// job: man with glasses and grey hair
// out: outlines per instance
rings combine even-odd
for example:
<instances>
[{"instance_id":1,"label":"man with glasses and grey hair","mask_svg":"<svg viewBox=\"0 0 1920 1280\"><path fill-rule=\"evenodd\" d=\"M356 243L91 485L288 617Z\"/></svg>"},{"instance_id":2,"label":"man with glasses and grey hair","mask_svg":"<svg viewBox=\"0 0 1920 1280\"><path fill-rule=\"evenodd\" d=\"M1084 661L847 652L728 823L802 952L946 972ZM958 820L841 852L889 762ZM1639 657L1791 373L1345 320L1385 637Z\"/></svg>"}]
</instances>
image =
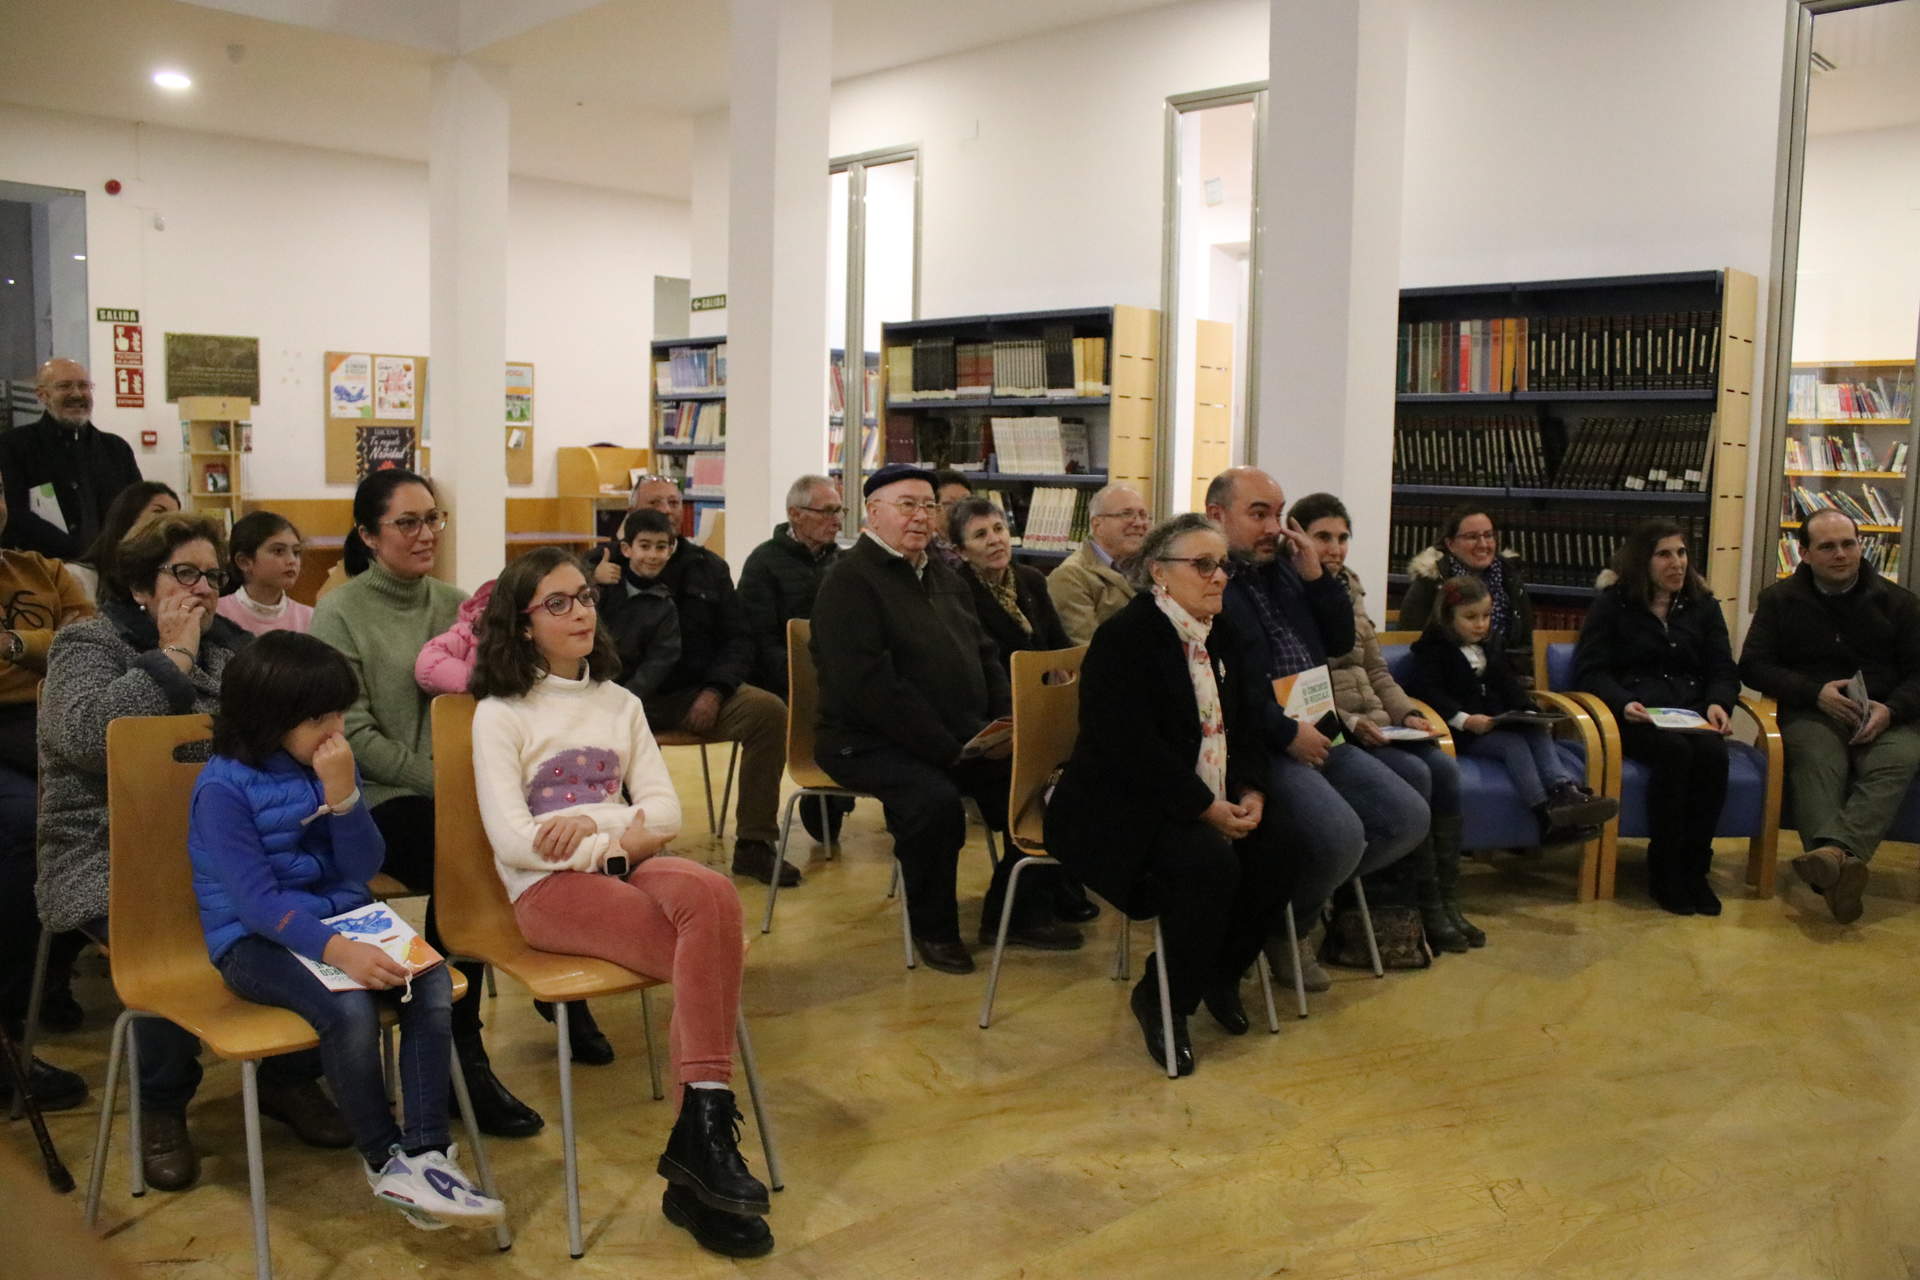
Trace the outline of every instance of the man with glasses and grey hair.
<instances>
[{"instance_id":1,"label":"man with glasses and grey hair","mask_svg":"<svg viewBox=\"0 0 1920 1280\"><path fill-rule=\"evenodd\" d=\"M64 560L80 555L95 539L106 507L122 489L143 479L132 450L124 439L91 424L94 385L85 366L72 359L55 358L42 365L35 380L36 396L45 408L40 420L0 434L0 465L10 517L4 533L4 546Z\"/></svg>"},{"instance_id":2,"label":"man with glasses and grey hair","mask_svg":"<svg viewBox=\"0 0 1920 1280\"><path fill-rule=\"evenodd\" d=\"M968 835L962 797L974 798L988 826L1005 831L1010 771L1003 749L993 758L964 752L979 731L1011 710L1010 687L995 644L978 621L970 588L928 551L938 505L933 471L891 463L866 479L866 528L821 585L813 610L811 651L819 674L818 763L837 783L881 800L901 871L913 943L928 966L949 973L971 973L975 965L960 932L956 898L957 862ZM1045 949L1077 949L1080 932L1053 920L1046 887L1024 876L1008 941ZM991 938L1015 858L1001 859L986 895L980 934Z\"/></svg>"},{"instance_id":3,"label":"man with glasses and grey hair","mask_svg":"<svg viewBox=\"0 0 1920 1280\"><path fill-rule=\"evenodd\" d=\"M1057 566L1047 578L1048 594L1070 639L1077 644L1088 643L1099 625L1121 610L1136 592L1126 568L1139 551L1149 529L1150 514L1143 496L1132 487L1115 482L1096 491L1090 502L1090 535L1073 555Z\"/></svg>"}]
</instances>

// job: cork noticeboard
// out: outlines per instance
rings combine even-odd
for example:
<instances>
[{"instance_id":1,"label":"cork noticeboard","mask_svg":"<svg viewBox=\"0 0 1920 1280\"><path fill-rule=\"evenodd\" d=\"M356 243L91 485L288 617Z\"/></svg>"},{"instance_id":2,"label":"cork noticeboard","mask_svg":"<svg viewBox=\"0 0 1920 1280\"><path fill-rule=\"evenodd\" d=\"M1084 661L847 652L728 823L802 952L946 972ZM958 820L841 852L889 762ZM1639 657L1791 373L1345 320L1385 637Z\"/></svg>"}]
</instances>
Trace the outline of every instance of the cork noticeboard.
<instances>
[{"instance_id":1,"label":"cork noticeboard","mask_svg":"<svg viewBox=\"0 0 1920 1280\"><path fill-rule=\"evenodd\" d=\"M410 435L415 469L426 469L419 435L426 412L428 357L367 352L328 352L323 357L323 411L325 427L325 481L334 485L356 485L362 476L362 453L396 459L396 433L404 431Z\"/></svg>"}]
</instances>

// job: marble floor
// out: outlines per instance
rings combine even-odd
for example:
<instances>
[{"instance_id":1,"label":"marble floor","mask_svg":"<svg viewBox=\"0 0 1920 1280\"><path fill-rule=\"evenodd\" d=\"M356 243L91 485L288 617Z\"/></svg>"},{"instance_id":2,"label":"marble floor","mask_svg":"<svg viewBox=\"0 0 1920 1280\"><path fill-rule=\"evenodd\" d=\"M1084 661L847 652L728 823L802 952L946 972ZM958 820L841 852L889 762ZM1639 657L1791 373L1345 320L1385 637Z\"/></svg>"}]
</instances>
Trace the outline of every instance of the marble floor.
<instances>
[{"instance_id":1,"label":"marble floor","mask_svg":"<svg viewBox=\"0 0 1920 1280\"><path fill-rule=\"evenodd\" d=\"M774 1255L743 1264L705 1254L661 1217L654 1162L671 1122L670 1104L649 1099L636 996L596 1006L621 1056L614 1066L576 1069L588 1255L567 1260L557 1093L549 1028L507 981L486 1014L496 1069L551 1122L539 1138L489 1144L518 1239L503 1256L485 1235L417 1233L371 1202L350 1154L308 1150L270 1120L265 1132L274 1255L281 1277L419 1276L930 1277L1896 1277L1920 1273L1919 1021L1914 1016L1914 957L1920 954L1920 875L1914 846L1889 846L1876 864L1864 920L1841 929L1783 867L1779 899L1752 901L1738 887L1745 845L1725 844L1715 873L1728 910L1720 920L1668 918L1646 902L1639 847L1624 848L1618 902L1577 906L1570 863L1508 859L1469 867L1463 892L1491 945L1416 973L1337 971L1334 989L1274 1035L1257 1027L1239 1040L1196 1017L1197 1075L1174 1083L1155 1072L1108 967L1115 919L1108 911L1078 954L1013 954L992 1030L974 1024L984 979L904 970L878 808L866 801L852 817L839 861L814 861L750 956L745 999L786 1165L787 1189L773 1198ZM252 1275L237 1069L214 1064L190 1121L205 1158L202 1182L186 1193L127 1198L123 1143L110 1158L102 1232L138 1276L198 1280ZM43 1041L43 1055L100 1083L112 995L103 978L79 982L87 1029ZM84 1185L96 1109L51 1116L52 1133ZM963 861L963 920L974 920L987 869L977 834ZM672 752L684 797L698 795L693 753ZM703 836L683 851L719 864L722 848ZM755 927L765 889L741 881ZM26 1127L13 1125L6 1144L31 1159ZM1151 932L1136 931L1135 973Z\"/></svg>"}]
</instances>

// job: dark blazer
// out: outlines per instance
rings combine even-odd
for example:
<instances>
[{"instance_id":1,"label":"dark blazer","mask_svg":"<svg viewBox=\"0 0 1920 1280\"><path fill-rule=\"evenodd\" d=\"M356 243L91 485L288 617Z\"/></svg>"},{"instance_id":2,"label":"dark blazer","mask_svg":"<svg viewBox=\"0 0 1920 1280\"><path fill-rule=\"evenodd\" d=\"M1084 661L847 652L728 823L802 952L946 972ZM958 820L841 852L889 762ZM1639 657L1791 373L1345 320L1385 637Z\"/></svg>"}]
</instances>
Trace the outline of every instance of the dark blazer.
<instances>
[{"instance_id":1,"label":"dark blazer","mask_svg":"<svg viewBox=\"0 0 1920 1280\"><path fill-rule=\"evenodd\" d=\"M656 696L662 697L686 690L714 689L724 697L732 694L748 677L753 658L753 642L726 561L683 537L657 579L671 591L677 611L681 640L681 659L656 689Z\"/></svg>"},{"instance_id":2,"label":"dark blazer","mask_svg":"<svg viewBox=\"0 0 1920 1280\"><path fill-rule=\"evenodd\" d=\"M3 545L67 561L79 556L96 537L103 514L120 491L143 478L130 445L121 437L88 424L74 432L44 413L38 421L0 433L0 467L9 511ZM30 504L31 489L50 482L66 525L65 531L32 512Z\"/></svg>"},{"instance_id":3,"label":"dark blazer","mask_svg":"<svg viewBox=\"0 0 1920 1280\"><path fill-rule=\"evenodd\" d=\"M1222 617L1230 618L1251 676L1270 678L1279 673L1271 655L1271 645L1258 607L1250 595L1261 591L1305 642L1316 664L1328 662L1328 655L1345 655L1357 642L1352 602L1339 575L1324 573L1314 581L1306 583L1283 557L1257 566L1244 561L1227 586ZM1260 704L1269 747L1276 752L1287 750L1297 733L1298 725L1270 695Z\"/></svg>"},{"instance_id":4,"label":"dark blazer","mask_svg":"<svg viewBox=\"0 0 1920 1280\"><path fill-rule=\"evenodd\" d=\"M1836 597L1820 593L1808 565L1802 564L1791 577L1762 592L1744 644L1739 673L1746 682L1791 710L1815 710L1820 687L1836 679L1849 679L1857 671L1864 674L1871 697L1888 705L1892 725L1920 719L1920 597L1886 580L1863 561L1855 587Z\"/></svg>"},{"instance_id":5,"label":"dark blazer","mask_svg":"<svg viewBox=\"0 0 1920 1280\"><path fill-rule=\"evenodd\" d=\"M1135 917L1149 913L1152 900L1134 897L1141 866L1167 823L1196 821L1214 798L1194 770L1202 738L1198 709L1182 645L1172 625L1149 594L1141 594L1096 630L1082 668L1076 748L1046 809L1044 831L1048 850L1095 891ZM1242 642L1224 613L1215 619L1209 641L1227 734L1227 796L1235 799L1248 789L1265 791L1269 761L1256 703L1266 683L1239 660Z\"/></svg>"},{"instance_id":6,"label":"dark blazer","mask_svg":"<svg viewBox=\"0 0 1920 1280\"><path fill-rule=\"evenodd\" d=\"M821 580L840 555L840 548L832 542L817 553L793 537L788 522L780 522L769 539L753 550L742 568L738 591L748 631L756 648L750 681L785 700L788 692L788 662L786 624L791 619L809 619Z\"/></svg>"},{"instance_id":7,"label":"dark blazer","mask_svg":"<svg viewBox=\"0 0 1920 1280\"><path fill-rule=\"evenodd\" d=\"M1616 585L1602 591L1587 614L1575 653L1574 687L1598 695L1619 718L1628 703L1637 701L1646 706L1677 706L1704 713L1710 703L1730 713L1738 697L1739 681L1720 604L1709 592L1675 598L1664 625L1643 602L1628 599Z\"/></svg>"},{"instance_id":8,"label":"dark blazer","mask_svg":"<svg viewBox=\"0 0 1920 1280\"><path fill-rule=\"evenodd\" d=\"M621 665L617 681L644 701L654 697L669 674L678 666L682 652L677 607L670 593L658 579L646 583L625 569L620 581L605 589L599 605L600 620L612 637Z\"/></svg>"},{"instance_id":9,"label":"dark blazer","mask_svg":"<svg viewBox=\"0 0 1920 1280\"><path fill-rule=\"evenodd\" d=\"M1010 687L993 642L979 623L968 588L953 571L929 554L922 574L866 533L838 561L821 585L813 607L811 650L819 677L818 743L824 768L832 772L826 756L892 745L940 769L954 764L964 744L985 724L1010 711Z\"/></svg>"},{"instance_id":10,"label":"dark blazer","mask_svg":"<svg viewBox=\"0 0 1920 1280\"><path fill-rule=\"evenodd\" d=\"M1032 628L1031 634L1023 630L1015 619L1005 611L988 586L968 567L959 571L969 585L978 617L984 629L996 643L1002 668L1010 671L1011 653L1022 650L1048 650L1072 647L1073 642L1066 633L1048 592L1045 577L1031 566L1016 564L1010 567L1014 577L1016 601Z\"/></svg>"},{"instance_id":11,"label":"dark blazer","mask_svg":"<svg viewBox=\"0 0 1920 1280\"><path fill-rule=\"evenodd\" d=\"M1450 722L1457 713L1495 715L1508 711L1529 709L1531 700L1509 667L1500 661L1500 649L1490 642L1484 646L1488 659L1485 672L1476 676L1457 641L1430 626L1410 648L1412 663L1403 686L1409 694L1428 703L1444 719Z\"/></svg>"}]
</instances>

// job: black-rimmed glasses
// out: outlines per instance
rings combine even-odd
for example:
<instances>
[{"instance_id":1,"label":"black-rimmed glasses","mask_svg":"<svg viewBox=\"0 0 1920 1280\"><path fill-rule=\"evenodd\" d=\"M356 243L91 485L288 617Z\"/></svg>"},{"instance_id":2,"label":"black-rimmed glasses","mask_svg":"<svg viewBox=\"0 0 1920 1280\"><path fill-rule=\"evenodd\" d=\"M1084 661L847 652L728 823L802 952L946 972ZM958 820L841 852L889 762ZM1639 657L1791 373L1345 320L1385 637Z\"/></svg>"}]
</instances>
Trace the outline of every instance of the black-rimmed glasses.
<instances>
[{"instance_id":1,"label":"black-rimmed glasses","mask_svg":"<svg viewBox=\"0 0 1920 1280\"><path fill-rule=\"evenodd\" d=\"M222 570L204 570L194 565L186 563L176 563L162 566L161 571L172 577L183 586L191 588L204 580L217 592L221 590L230 577Z\"/></svg>"},{"instance_id":2,"label":"black-rimmed glasses","mask_svg":"<svg viewBox=\"0 0 1920 1280\"><path fill-rule=\"evenodd\" d=\"M572 594L556 592L548 594L522 611L528 615L542 609L553 616L560 617L569 614L576 604L588 610L596 610L601 596L598 586L589 585Z\"/></svg>"},{"instance_id":3,"label":"black-rimmed glasses","mask_svg":"<svg viewBox=\"0 0 1920 1280\"><path fill-rule=\"evenodd\" d=\"M1210 578L1217 572L1223 572L1231 579L1238 567L1238 562L1228 559L1221 559L1210 556L1182 557L1163 556L1156 558L1162 561L1189 564L1202 578Z\"/></svg>"}]
</instances>

